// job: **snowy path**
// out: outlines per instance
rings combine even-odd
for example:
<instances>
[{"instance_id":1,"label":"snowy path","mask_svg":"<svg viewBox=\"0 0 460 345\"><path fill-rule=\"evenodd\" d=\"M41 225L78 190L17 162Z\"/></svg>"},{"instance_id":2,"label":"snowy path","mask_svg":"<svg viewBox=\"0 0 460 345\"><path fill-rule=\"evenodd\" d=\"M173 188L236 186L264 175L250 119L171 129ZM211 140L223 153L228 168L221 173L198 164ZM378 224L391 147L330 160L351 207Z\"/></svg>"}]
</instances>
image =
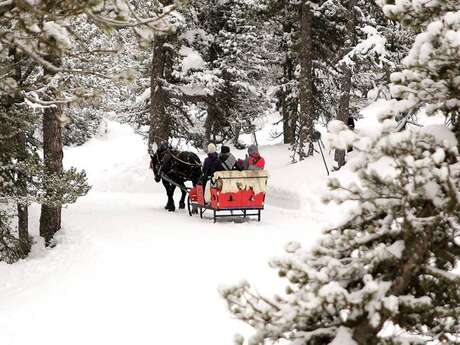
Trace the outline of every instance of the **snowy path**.
<instances>
[{"instance_id":1,"label":"snowy path","mask_svg":"<svg viewBox=\"0 0 460 345\"><path fill-rule=\"evenodd\" d=\"M112 123L109 139L95 140L82 147L69 150L66 154L67 162L87 169L94 191L64 211L64 228L58 236L58 246L50 251L36 245L30 258L13 266L0 264L0 344L15 345L36 344L137 344L231 344L233 334L244 326L231 319L216 289L220 283L235 283L246 277L263 292L271 293L282 289L283 283L267 265L268 258L282 254L282 245L291 240L299 240L304 243L313 243L320 233L318 223L321 213L315 188L319 185L323 175L322 166L318 164L309 170L311 195L301 196L295 188L286 187L297 181L296 188L304 186L302 167L284 169L282 147L267 149L266 156L273 166L272 189L273 198L263 213L262 222L251 221L242 223L229 221L216 223L189 216L184 210L171 214L164 210L165 197L161 186L153 183L152 177L145 167L145 157L135 152L143 152L143 142L127 128ZM38 210L34 208L31 224L36 229ZM281 192L290 197L277 199L275 194Z\"/></svg>"}]
</instances>

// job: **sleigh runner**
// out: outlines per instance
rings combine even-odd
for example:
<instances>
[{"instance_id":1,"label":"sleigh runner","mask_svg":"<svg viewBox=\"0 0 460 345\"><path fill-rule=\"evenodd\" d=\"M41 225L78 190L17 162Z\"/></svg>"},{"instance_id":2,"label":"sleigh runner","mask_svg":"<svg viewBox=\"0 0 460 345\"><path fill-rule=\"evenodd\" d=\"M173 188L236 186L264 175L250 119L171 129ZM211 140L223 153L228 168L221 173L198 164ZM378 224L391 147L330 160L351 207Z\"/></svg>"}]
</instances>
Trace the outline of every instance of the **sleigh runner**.
<instances>
[{"instance_id":1,"label":"sleigh runner","mask_svg":"<svg viewBox=\"0 0 460 345\"><path fill-rule=\"evenodd\" d=\"M266 187L268 178L268 172L263 170L257 171L221 171L214 173L209 190L204 191L202 185L198 185L191 189L188 194L188 210L191 217L193 214L193 210L197 210L201 218L206 210L212 211L214 223L219 218L240 216L244 218L254 216L260 221L261 217L261 212L264 208Z\"/></svg>"}]
</instances>

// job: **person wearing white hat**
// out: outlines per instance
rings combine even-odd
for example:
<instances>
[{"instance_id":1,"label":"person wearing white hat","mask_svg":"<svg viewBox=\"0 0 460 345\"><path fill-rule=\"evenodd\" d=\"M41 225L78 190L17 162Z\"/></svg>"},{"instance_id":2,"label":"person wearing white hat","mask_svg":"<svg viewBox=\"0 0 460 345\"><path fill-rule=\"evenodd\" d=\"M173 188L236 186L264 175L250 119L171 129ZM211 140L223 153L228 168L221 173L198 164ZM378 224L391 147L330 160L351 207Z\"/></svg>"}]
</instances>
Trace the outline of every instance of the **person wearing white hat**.
<instances>
[{"instance_id":1,"label":"person wearing white hat","mask_svg":"<svg viewBox=\"0 0 460 345\"><path fill-rule=\"evenodd\" d=\"M216 170L216 167L218 163L218 158L217 149L214 143L209 143L207 147L207 156L204 161L202 169L202 175L203 173L202 180L203 188L205 191L207 182L212 176Z\"/></svg>"},{"instance_id":2,"label":"person wearing white hat","mask_svg":"<svg viewBox=\"0 0 460 345\"><path fill-rule=\"evenodd\" d=\"M214 153L218 152L217 151L216 147L214 143L209 143L207 147L207 151L208 155Z\"/></svg>"}]
</instances>

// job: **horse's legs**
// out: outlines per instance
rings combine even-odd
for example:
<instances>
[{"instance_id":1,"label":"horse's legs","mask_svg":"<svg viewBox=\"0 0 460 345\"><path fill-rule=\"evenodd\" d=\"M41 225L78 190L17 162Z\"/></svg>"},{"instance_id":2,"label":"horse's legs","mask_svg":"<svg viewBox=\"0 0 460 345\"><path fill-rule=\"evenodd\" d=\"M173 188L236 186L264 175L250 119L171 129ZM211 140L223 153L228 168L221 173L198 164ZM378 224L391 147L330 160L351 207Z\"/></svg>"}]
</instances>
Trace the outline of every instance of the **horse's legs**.
<instances>
[{"instance_id":1,"label":"horse's legs","mask_svg":"<svg viewBox=\"0 0 460 345\"><path fill-rule=\"evenodd\" d=\"M166 210L171 211L175 211L175 206L173 197L175 188L175 186L166 181L163 180L163 184L165 188L167 193L168 201L165 207Z\"/></svg>"},{"instance_id":2,"label":"horse's legs","mask_svg":"<svg viewBox=\"0 0 460 345\"><path fill-rule=\"evenodd\" d=\"M169 191L170 187L170 183L164 180L162 180L162 182L165 188L167 195L168 200L167 203L164 208L166 209L166 210L170 208L170 196L169 198L170 193Z\"/></svg>"},{"instance_id":3,"label":"horse's legs","mask_svg":"<svg viewBox=\"0 0 460 345\"><path fill-rule=\"evenodd\" d=\"M168 194L168 202L169 206L168 211L173 212L175 211L175 206L173 196L174 196L174 192L176 187L174 185L170 184L170 186Z\"/></svg>"},{"instance_id":4,"label":"horse's legs","mask_svg":"<svg viewBox=\"0 0 460 345\"><path fill-rule=\"evenodd\" d=\"M182 192L181 198L179 204L179 209L184 209L185 207L185 198L187 194L186 189L186 188L185 184L183 182L180 184L183 189L181 189L181 194Z\"/></svg>"}]
</instances>

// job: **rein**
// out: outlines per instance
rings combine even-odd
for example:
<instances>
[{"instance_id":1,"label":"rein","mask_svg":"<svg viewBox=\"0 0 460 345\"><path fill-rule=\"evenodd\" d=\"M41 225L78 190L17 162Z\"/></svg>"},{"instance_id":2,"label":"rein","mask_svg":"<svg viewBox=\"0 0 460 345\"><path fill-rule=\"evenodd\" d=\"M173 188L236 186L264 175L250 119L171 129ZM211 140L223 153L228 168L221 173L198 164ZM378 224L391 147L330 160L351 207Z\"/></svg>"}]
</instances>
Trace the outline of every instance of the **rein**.
<instances>
[{"instance_id":1,"label":"rein","mask_svg":"<svg viewBox=\"0 0 460 345\"><path fill-rule=\"evenodd\" d=\"M187 162L181 159L172 153L172 151L167 152L176 160L184 164L196 167L201 167L201 164L197 163L198 162L193 163Z\"/></svg>"},{"instance_id":2,"label":"rein","mask_svg":"<svg viewBox=\"0 0 460 345\"><path fill-rule=\"evenodd\" d=\"M180 189L185 192L188 192L192 188L184 187L175 182L166 175L167 174L161 173L161 178L170 183L174 185Z\"/></svg>"},{"instance_id":3,"label":"rein","mask_svg":"<svg viewBox=\"0 0 460 345\"><path fill-rule=\"evenodd\" d=\"M196 162L194 163L187 162L180 158L175 155L172 151L173 150L167 150L163 152L161 158L158 150L157 150L154 155L155 156L158 163L158 174L161 178L170 183L181 189L182 191L189 192L187 191L191 188L185 188L181 186L174 181L161 170L163 170L163 166L162 162L164 158L165 154L169 154L174 160L189 166L194 167L200 167L200 171L201 169L201 163ZM187 180L188 176L187 175L180 172L181 171L176 171L175 173Z\"/></svg>"}]
</instances>

